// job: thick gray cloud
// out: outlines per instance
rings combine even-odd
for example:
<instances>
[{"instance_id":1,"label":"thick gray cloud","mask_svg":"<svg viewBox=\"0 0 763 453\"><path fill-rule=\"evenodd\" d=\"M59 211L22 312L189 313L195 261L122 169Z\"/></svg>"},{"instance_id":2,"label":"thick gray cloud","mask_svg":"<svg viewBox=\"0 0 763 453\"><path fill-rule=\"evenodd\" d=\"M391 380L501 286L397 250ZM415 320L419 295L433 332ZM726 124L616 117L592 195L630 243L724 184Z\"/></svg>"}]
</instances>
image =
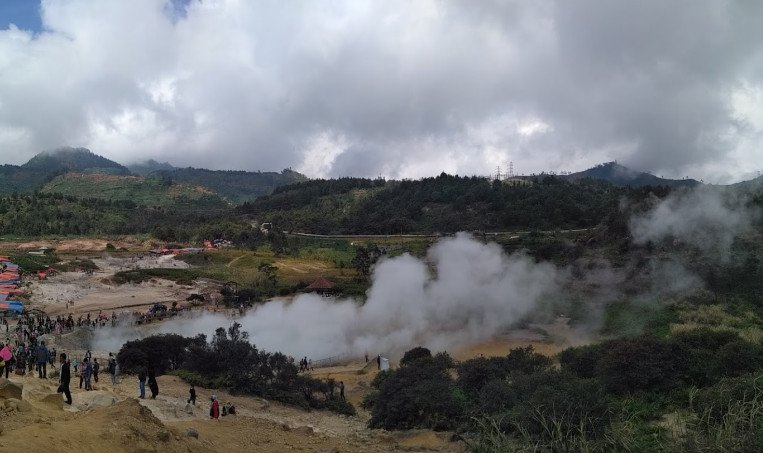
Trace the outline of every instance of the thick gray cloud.
<instances>
[{"instance_id":1,"label":"thick gray cloud","mask_svg":"<svg viewBox=\"0 0 763 453\"><path fill-rule=\"evenodd\" d=\"M511 160L520 172L575 170L614 158L637 169L675 177L690 175L719 183L755 175L762 158L763 118L763 3L747 1L688 0L625 2L575 1L421 1L245 2L233 0L193 0L179 13L171 1L43 0L41 7L44 31L37 34L11 27L0 32L0 153L6 162L21 163L42 149L66 145L87 146L95 152L124 163L149 158L210 168L279 169L290 166L313 176L349 175L415 177L440 173L486 174Z\"/></svg>"}]
</instances>

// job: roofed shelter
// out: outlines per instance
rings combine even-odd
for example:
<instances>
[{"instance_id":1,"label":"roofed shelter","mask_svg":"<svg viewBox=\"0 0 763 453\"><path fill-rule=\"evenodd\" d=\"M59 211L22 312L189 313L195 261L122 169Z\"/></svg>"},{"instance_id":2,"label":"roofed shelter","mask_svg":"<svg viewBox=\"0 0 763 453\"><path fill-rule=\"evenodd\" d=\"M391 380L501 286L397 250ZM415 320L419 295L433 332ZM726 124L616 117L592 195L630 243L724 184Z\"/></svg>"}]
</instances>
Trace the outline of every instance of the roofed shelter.
<instances>
[{"instance_id":1,"label":"roofed shelter","mask_svg":"<svg viewBox=\"0 0 763 453\"><path fill-rule=\"evenodd\" d=\"M321 277L316 280L311 284L305 288L305 292L314 292L323 295L332 295L336 293L336 284L332 282L325 278Z\"/></svg>"}]
</instances>

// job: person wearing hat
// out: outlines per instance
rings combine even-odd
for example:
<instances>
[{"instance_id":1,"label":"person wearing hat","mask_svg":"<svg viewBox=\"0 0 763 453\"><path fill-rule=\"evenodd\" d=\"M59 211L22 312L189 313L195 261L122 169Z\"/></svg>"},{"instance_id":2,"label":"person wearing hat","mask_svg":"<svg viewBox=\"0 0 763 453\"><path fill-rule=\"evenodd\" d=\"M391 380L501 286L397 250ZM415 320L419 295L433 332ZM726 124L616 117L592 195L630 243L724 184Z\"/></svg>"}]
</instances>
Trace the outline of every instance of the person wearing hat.
<instances>
[{"instance_id":1,"label":"person wearing hat","mask_svg":"<svg viewBox=\"0 0 763 453\"><path fill-rule=\"evenodd\" d=\"M213 419L219 420L220 411L219 407L219 403L215 395L212 395L211 398L212 403L211 404L210 413L210 417Z\"/></svg>"}]
</instances>

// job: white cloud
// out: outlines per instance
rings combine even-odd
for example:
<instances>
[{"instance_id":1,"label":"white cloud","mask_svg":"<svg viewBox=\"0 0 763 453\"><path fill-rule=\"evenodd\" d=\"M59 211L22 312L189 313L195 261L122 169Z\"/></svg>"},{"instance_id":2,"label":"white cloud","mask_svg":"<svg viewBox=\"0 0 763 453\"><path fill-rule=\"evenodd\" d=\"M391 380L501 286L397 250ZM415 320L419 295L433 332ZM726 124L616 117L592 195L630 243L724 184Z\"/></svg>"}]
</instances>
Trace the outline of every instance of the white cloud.
<instances>
[{"instance_id":1,"label":"white cloud","mask_svg":"<svg viewBox=\"0 0 763 453\"><path fill-rule=\"evenodd\" d=\"M487 174L510 159L524 172L573 170L611 159L669 176L691 175L708 180L737 180L760 160L760 94L763 33L758 23L763 7L757 3L671 0L626 3L487 0L479 2L433 1L248 2L232 0L192 0L181 13L168 1L43 0L41 8L44 31L36 34L13 27L0 31L0 151L5 162L21 163L40 150L65 145L88 146L95 152L124 162L151 157L180 165L275 170L289 166L304 169L313 176L346 174L372 176L413 177L448 172ZM342 146L328 146L327 137ZM738 127L742 116L749 127Z\"/></svg>"}]
</instances>

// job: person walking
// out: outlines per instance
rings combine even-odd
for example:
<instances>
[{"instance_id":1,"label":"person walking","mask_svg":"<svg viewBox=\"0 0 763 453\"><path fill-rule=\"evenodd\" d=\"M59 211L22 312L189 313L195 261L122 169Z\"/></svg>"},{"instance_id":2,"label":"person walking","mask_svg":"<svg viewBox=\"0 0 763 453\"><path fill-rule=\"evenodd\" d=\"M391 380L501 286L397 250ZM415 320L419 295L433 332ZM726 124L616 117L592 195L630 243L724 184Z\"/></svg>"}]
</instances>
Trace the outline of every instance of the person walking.
<instances>
[{"instance_id":1,"label":"person walking","mask_svg":"<svg viewBox=\"0 0 763 453\"><path fill-rule=\"evenodd\" d=\"M71 393L69 388L70 380L70 365L68 361L65 353L61 353L60 358L61 370L59 382L58 393L63 393L66 399L66 404L71 405L72 401Z\"/></svg>"},{"instance_id":2,"label":"person walking","mask_svg":"<svg viewBox=\"0 0 763 453\"><path fill-rule=\"evenodd\" d=\"M158 384L156 380L155 372L151 367L148 372L148 385L151 392L151 399L155 399L159 392Z\"/></svg>"},{"instance_id":3,"label":"person walking","mask_svg":"<svg viewBox=\"0 0 763 453\"><path fill-rule=\"evenodd\" d=\"M81 375L85 385L85 390L88 391L92 390L91 382L92 370L92 365L87 357L86 357L83 362L82 366Z\"/></svg>"},{"instance_id":4,"label":"person walking","mask_svg":"<svg viewBox=\"0 0 763 453\"><path fill-rule=\"evenodd\" d=\"M339 384L340 395L340 399L343 401L345 401L345 386L342 380Z\"/></svg>"},{"instance_id":5,"label":"person walking","mask_svg":"<svg viewBox=\"0 0 763 453\"><path fill-rule=\"evenodd\" d=\"M93 374L92 374L94 382L97 383L99 378L98 376L100 365L97 360L98 359L94 357L92 367Z\"/></svg>"},{"instance_id":6,"label":"person walking","mask_svg":"<svg viewBox=\"0 0 763 453\"><path fill-rule=\"evenodd\" d=\"M145 367L142 367L138 374L139 386L139 398L144 399L145 397L145 387L147 375L146 376L146 371Z\"/></svg>"},{"instance_id":7,"label":"person walking","mask_svg":"<svg viewBox=\"0 0 763 453\"><path fill-rule=\"evenodd\" d=\"M112 353L110 351L109 355L108 364L108 371L110 375L112 385L115 386L116 384L116 359L114 358Z\"/></svg>"},{"instance_id":8,"label":"person walking","mask_svg":"<svg viewBox=\"0 0 763 453\"><path fill-rule=\"evenodd\" d=\"M36 350L36 361L38 374L38 378L42 379L47 378L46 367L47 365L49 352L46 346L44 341L41 341Z\"/></svg>"}]
</instances>

